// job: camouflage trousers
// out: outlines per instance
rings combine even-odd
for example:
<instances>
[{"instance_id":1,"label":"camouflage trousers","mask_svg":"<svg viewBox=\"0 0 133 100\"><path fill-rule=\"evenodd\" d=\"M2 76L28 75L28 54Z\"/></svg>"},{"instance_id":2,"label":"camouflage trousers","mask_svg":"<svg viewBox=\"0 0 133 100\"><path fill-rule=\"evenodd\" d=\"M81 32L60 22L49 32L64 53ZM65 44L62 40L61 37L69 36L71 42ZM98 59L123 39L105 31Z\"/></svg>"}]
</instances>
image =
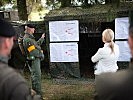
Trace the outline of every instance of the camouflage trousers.
<instances>
[{"instance_id":1,"label":"camouflage trousers","mask_svg":"<svg viewBox=\"0 0 133 100\"><path fill-rule=\"evenodd\" d=\"M38 95L42 95L41 86L41 71L40 64L40 60L41 59L37 58L31 62L31 71L30 69L31 73L31 77L32 85L32 89L35 90Z\"/></svg>"}]
</instances>

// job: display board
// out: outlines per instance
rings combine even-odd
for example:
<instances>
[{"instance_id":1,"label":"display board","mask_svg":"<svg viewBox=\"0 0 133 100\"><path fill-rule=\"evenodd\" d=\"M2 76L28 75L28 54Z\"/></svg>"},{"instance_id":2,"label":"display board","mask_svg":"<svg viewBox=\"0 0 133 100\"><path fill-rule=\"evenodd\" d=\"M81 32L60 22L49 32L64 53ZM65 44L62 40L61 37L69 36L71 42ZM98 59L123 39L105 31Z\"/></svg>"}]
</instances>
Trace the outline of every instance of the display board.
<instances>
[{"instance_id":1,"label":"display board","mask_svg":"<svg viewBox=\"0 0 133 100\"><path fill-rule=\"evenodd\" d=\"M78 56L78 43L77 42L74 42L70 43L50 43L50 62L78 62L79 61Z\"/></svg>"},{"instance_id":2,"label":"display board","mask_svg":"<svg viewBox=\"0 0 133 100\"><path fill-rule=\"evenodd\" d=\"M131 56L129 46L127 42L128 41L117 41L115 42L118 46L119 44L120 54L118 61L130 61Z\"/></svg>"},{"instance_id":3,"label":"display board","mask_svg":"<svg viewBox=\"0 0 133 100\"><path fill-rule=\"evenodd\" d=\"M120 40L115 42L117 44L118 44L120 51L120 55L118 61L130 61L131 55L128 43L126 42L128 41L122 41L122 39L128 39L129 25L129 21L128 17L125 17L121 18L116 18L115 21L115 39Z\"/></svg>"},{"instance_id":4,"label":"display board","mask_svg":"<svg viewBox=\"0 0 133 100\"><path fill-rule=\"evenodd\" d=\"M129 21L128 17L123 17L125 18L116 18L115 21L115 39L127 39L128 37L128 31L129 25Z\"/></svg>"},{"instance_id":5,"label":"display board","mask_svg":"<svg viewBox=\"0 0 133 100\"><path fill-rule=\"evenodd\" d=\"M73 20L69 21L50 21L49 24L49 28L50 38L50 42L65 41L79 41L79 24L78 20Z\"/></svg>"}]
</instances>

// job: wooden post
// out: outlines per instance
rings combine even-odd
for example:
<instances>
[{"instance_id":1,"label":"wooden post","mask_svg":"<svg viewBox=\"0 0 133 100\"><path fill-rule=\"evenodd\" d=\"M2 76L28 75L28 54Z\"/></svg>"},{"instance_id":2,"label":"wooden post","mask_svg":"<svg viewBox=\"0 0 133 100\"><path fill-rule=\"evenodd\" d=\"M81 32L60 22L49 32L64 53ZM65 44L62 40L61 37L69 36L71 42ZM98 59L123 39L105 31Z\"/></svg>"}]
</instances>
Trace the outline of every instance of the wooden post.
<instances>
[{"instance_id":1,"label":"wooden post","mask_svg":"<svg viewBox=\"0 0 133 100\"><path fill-rule=\"evenodd\" d=\"M129 19L130 27L133 27L133 11L132 9L129 13Z\"/></svg>"}]
</instances>

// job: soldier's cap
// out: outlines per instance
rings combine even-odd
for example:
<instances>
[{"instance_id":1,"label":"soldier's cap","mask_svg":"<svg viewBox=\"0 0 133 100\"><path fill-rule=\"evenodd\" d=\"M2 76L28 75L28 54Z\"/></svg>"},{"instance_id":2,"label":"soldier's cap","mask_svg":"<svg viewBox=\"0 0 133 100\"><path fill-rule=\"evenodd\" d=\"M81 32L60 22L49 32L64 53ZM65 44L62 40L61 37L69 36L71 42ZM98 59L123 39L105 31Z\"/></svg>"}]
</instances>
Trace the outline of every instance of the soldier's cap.
<instances>
[{"instance_id":1,"label":"soldier's cap","mask_svg":"<svg viewBox=\"0 0 133 100\"><path fill-rule=\"evenodd\" d=\"M27 27L31 28L35 28L35 25L31 24L27 24Z\"/></svg>"},{"instance_id":2,"label":"soldier's cap","mask_svg":"<svg viewBox=\"0 0 133 100\"><path fill-rule=\"evenodd\" d=\"M15 36L16 33L15 30L12 25L8 22L2 19L0 19L0 36L5 37L11 37Z\"/></svg>"}]
</instances>

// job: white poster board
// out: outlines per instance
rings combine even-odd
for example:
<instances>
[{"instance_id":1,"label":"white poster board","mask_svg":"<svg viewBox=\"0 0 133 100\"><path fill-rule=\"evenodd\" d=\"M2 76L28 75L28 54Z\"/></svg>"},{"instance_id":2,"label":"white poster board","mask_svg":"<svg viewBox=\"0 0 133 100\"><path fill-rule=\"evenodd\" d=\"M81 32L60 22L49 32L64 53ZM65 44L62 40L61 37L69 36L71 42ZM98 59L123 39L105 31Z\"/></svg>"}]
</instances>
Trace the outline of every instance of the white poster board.
<instances>
[{"instance_id":1,"label":"white poster board","mask_svg":"<svg viewBox=\"0 0 133 100\"><path fill-rule=\"evenodd\" d=\"M78 62L79 61L78 56L78 43L76 42L72 43L50 43L50 62Z\"/></svg>"},{"instance_id":2,"label":"white poster board","mask_svg":"<svg viewBox=\"0 0 133 100\"><path fill-rule=\"evenodd\" d=\"M50 38L50 42L65 41L79 41L79 24L78 20L73 20L69 21L53 21L49 22L49 28Z\"/></svg>"},{"instance_id":3,"label":"white poster board","mask_svg":"<svg viewBox=\"0 0 133 100\"><path fill-rule=\"evenodd\" d=\"M130 61L131 55L128 43L126 42L128 41L117 41L115 42L118 46L119 44L120 54L118 61Z\"/></svg>"},{"instance_id":4,"label":"white poster board","mask_svg":"<svg viewBox=\"0 0 133 100\"><path fill-rule=\"evenodd\" d=\"M129 21L128 17L124 17L122 18L116 18L115 21L115 39L128 39L128 34L129 30L128 32L129 25Z\"/></svg>"}]
</instances>

